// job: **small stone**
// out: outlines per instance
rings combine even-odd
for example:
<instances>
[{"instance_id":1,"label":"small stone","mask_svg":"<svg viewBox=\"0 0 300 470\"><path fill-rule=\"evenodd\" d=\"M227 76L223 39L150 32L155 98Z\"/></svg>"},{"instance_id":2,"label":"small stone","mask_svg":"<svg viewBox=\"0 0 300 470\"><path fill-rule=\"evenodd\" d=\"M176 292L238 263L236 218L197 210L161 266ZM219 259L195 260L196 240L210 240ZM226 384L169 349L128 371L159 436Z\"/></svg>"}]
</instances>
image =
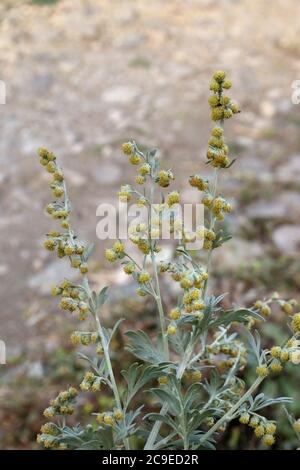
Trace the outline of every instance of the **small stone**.
<instances>
[{"instance_id":1,"label":"small stone","mask_svg":"<svg viewBox=\"0 0 300 470\"><path fill-rule=\"evenodd\" d=\"M3 264L0 264L0 276L5 276L5 275L8 271L8 266Z\"/></svg>"},{"instance_id":2,"label":"small stone","mask_svg":"<svg viewBox=\"0 0 300 470\"><path fill-rule=\"evenodd\" d=\"M27 376L31 378L40 379L44 376L44 371L41 362L37 361L36 362L32 362L28 364L27 369L28 369Z\"/></svg>"},{"instance_id":3,"label":"small stone","mask_svg":"<svg viewBox=\"0 0 300 470\"><path fill-rule=\"evenodd\" d=\"M271 219L279 219L284 217L286 212L286 208L284 204L280 203L280 201L258 201L248 206L246 211L248 217L255 220L262 219L270 220Z\"/></svg>"},{"instance_id":4,"label":"small stone","mask_svg":"<svg viewBox=\"0 0 300 470\"><path fill-rule=\"evenodd\" d=\"M263 116L267 118L271 118L275 115L276 111L276 110L272 102L268 101L263 101L260 106L260 110Z\"/></svg>"},{"instance_id":5,"label":"small stone","mask_svg":"<svg viewBox=\"0 0 300 470\"><path fill-rule=\"evenodd\" d=\"M273 240L278 249L284 254L289 255L299 252L300 242L300 225L283 225L276 229L273 233Z\"/></svg>"},{"instance_id":6,"label":"small stone","mask_svg":"<svg viewBox=\"0 0 300 470\"><path fill-rule=\"evenodd\" d=\"M276 180L283 183L296 182L300 181L300 155L296 154L287 159L284 164L279 167L276 173Z\"/></svg>"},{"instance_id":7,"label":"small stone","mask_svg":"<svg viewBox=\"0 0 300 470\"><path fill-rule=\"evenodd\" d=\"M65 168L64 171L65 176L68 181L68 184L73 187L80 187L86 184L86 178L82 174L70 169L71 168Z\"/></svg>"},{"instance_id":8,"label":"small stone","mask_svg":"<svg viewBox=\"0 0 300 470\"><path fill-rule=\"evenodd\" d=\"M51 87L54 81L54 78L52 74L46 73L47 74L42 74L34 75L31 81L31 86L34 92L37 93L44 93L48 91Z\"/></svg>"},{"instance_id":9,"label":"small stone","mask_svg":"<svg viewBox=\"0 0 300 470\"><path fill-rule=\"evenodd\" d=\"M42 271L36 274L30 278L27 284L30 289L36 289L43 295L50 294L50 289L52 284L56 284L64 278L75 280L78 275L77 270L73 269L69 266L68 262L64 260L56 260L47 265Z\"/></svg>"},{"instance_id":10,"label":"small stone","mask_svg":"<svg viewBox=\"0 0 300 470\"><path fill-rule=\"evenodd\" d=\"M96 181L97 182L102 184L100 185L111 185L111 184L119 182L121 177L121 170L118 166L109 164L102 164L101 167L96 168L93 172L93 176Z\"/></svg>"},{"instance_id":11,"label":"small stone","mask_svg":"<svg viewBox=\"0 0 300 470\"><path fill-rule=\"evenodd\" d=\"M139 95L140 94L140 90L138 88L130 86L118 86L107 89L102 95L102 98L104 102L114 104L129 104L133 102Z\"/></svg>"}]
</instances>

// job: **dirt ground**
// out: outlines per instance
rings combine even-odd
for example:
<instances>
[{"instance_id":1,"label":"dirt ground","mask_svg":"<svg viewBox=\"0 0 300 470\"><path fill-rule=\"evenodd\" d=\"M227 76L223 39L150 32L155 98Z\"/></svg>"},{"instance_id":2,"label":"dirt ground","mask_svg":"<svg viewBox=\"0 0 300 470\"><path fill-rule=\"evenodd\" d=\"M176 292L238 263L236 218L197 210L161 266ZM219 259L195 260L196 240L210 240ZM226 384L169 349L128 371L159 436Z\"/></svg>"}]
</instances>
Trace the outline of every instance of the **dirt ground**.
<instances>
[{"instance_id":1,"label":"dirt ground","mask_svg":"<svg viewBox=\"0 0 300 470\"><path fill-rule=\"evenodd\" d=\"M53 334L53 325L49 313L55 306L49 296L49 285L68 272L68 268L41 247L43 236L53 223L44 215L43 208L50 199L46 177L38 162L35 150L41 145L56 152L64 166L74 207L74 219L81 236L96 243L95 267L101 272L95 278L100 284L106 280L120 288L118 271L112 271L103 260L103 245L96 237L96 208L100 202L116 202L116 193L121 183L130 182L129 169L120 151L120 143L131 137L142 145L159 147L163 160L178 174L176 184L187 202L194 198L187 184L188 176L196 171L206 173L205 150L210 124L208 117L208 82L214 69L225 69L234 83L231 94L240 104L242 113L228 123L226 131L232 155L238 160L222 181L222 189L227 198L235 197L235 208L230 225L236 237L218 257L216 276L221 287L235 286L234 298L249 301L257 290L274 289L295 292L300 285L299 263L300 221L300 106L292 103L292 82L300 78L300 5L298 0L57 0L14 1L2 0L0 7L0 35L1 79L7 87L7 103L1 106L0 131L0 196L1 206L0 229L0 259L1 339L5 340L9 356L56 344ZM226 271L238 273L232 285L222 273Z\"/></svg>"}]
</instances>

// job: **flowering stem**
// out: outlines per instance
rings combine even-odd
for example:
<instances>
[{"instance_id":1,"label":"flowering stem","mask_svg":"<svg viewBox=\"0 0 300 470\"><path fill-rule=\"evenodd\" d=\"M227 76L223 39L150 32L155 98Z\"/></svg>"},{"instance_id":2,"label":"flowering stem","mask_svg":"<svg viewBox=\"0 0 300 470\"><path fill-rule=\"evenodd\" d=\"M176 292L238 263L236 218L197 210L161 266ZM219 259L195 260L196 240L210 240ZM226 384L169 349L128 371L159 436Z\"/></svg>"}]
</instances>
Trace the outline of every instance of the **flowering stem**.
<instances>
[{"instance_id":1,"label":"flowering stem","mask_svg":"<svg viewBox=\"0 0 300 470\"><path fill-rule=\"evenodd\" d=\"M98 313L94 311L94 316L98 333L100 338L104 354L106 365L107 367L111 385L115 400L118 409L122 410L122 405L119 393L114 374L110 358L109 352L109 348L101 323ZM83 277L83 285L91 300L92 298L92 294L87 275L85 274ZM129 440L128 438L124 438L123 440L126 450L130 450ZM125 417L123 422L126 429Z\"/></svg>"},{"instance_id":2,"label":"flowering stem","mask_svg":"<svg viewBox=\"0 0 300 470\"><path fill-rule=\"evenodd\" d=\"M144 450L153 450L154 445L161 426L161 421L156 421L154 424L152 429L148 437L147 441L145 445ZM181 379L184 373L191 351L187 350L182 359L180 366L179 365L177 372L176 377L179 381ZM169 406L168 403L164 403L160 411L160 415L162 416L166 415ZM186 355L187 357L188 355L187 360L186 359Z\"/></svg>"},{"instance_id":3,"label":"flowering stem","mask_svg":"<svg viewBox=\"0 0 300 470\"><path fill-rule=\"evenodd\" d=\"M165 360L168 361L169 359L169 353L168 340L166 332L165 323L164 312L162 302L160 289L157 268L157 266L154 252L152 250L151 255L151 257L153 268L155 278L156 290L156 297L155 297L158 309L159 315L160 324L162 336L164 350Z\"/></svg>"},{"instance_id":4,"label":"flowering stem","mask_svg":"<svg viewBox=\"0 0 300 470\"><path fill-rule=\"evenodd\" d=\"M157 267L156 258L151 238L152 220L152 206L154 203L154 193L155 187L152 179L152 183L150 193L150 203L149 220L148 218L149 226L149 241L151 253L151 260L153 268L154 275L155 281L155 288L156 294L155 298L157 305L161 330L164 352L166 362L169 360L169 351L168 340L166 332L165 319L164 311L162 303L162 299L160 289Z\"/></svg>"},{"instance_id":5,"label":"flowering stem","mask_svg":"<svg viewBox=\"0 0 300 470\"><path fill-rule=\"evenodd\" d=\"M206 441L221 425L232 417L232 416L256 389L264 379L264 377L258 377L256 380L248 390L233 407L218 420L200 439L200 444Z\"/></svg>"},{"instance_id":6,"label":"flowering stem","mask_svg":"<svg viewBox=\"0 0 300 470\"><path fill-rule=\"evenodd\" d=\"M216 197L218 178L218 168L215 168L212 183L212 195L214 199ZM207 262L207 273L209 276L210 270L211 272L212 256L213 248L210 248L208 255ZM211 231L214 227L215 223L215 218L211 212L210 214L210 224L209 228ZM208 285L208 278L205 282L203 292L203 297L206 298Z\"/></svg>"}]
</instances>

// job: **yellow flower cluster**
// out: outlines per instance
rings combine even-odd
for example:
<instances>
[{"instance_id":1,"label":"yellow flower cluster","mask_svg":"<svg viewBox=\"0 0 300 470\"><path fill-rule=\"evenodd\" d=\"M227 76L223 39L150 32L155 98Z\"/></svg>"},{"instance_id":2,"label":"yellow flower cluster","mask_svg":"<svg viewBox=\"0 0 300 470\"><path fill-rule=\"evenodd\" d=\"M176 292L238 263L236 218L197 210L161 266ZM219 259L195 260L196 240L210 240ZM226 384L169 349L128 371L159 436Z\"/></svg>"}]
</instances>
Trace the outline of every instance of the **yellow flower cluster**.
<instances>
[{"instance_id":1,"label":"yellow flower cluster","mask_svg":"<svg viewBox=\"0 0 300 470\"><path fill-rule=\"evenodd\" d=\"M170 193L169 193L166 199L166 204L170 207L171 207L175 204L178 204L180 201L180 196L178 191L174 191Z\"/></svg>"},{"instance_id":2,"label":"yellow flower cluster","mask_svg":"<svg viewBox=\"0 0 300 470\"><path fill-rule=\"evenodd\" d=\"M63 449L67 448L65 444L60 443L57 437L60 433L59 429L57 427L54 423L48 422L50 423L46 423L41 427L40 434L37 435L37 443L42 445L47 449L54 448Z\"/></svg>"},{"instance_id":3,"label":"yellow flower cluster","mask_svg":"<svg viewBox=\"0 0 300 470\"><path fill-rule=\"evenodd\" d=\"M133 191L130 185L122 185L118 194L119 198L120 201L125 203L130 201L132 197L132 193Z\"/></svg>"},{"instance_id":4,"label":"yellow flower cluster","mask_svg":"<svg viewBox=\"0 0 300 470\"><path fill-rule=\"evenodd\" d=\"M117 420L118 421L122 421L124 417L122 411L117 409L112 412L99 413L96 418L98 423L103 425L110 426L114 426Z\"/></svg>"},{"instance_id":5,"label":"yellow flower cluster","mask_svg":"<svg viewBox=\"0 0 300 470\"><path fill-rule=\"evenodd\" d=\"M130 261L125 264L124 264L123 268L124 272L128 275L132 275L135 271L136 267L134 263Z\"/></svg>"},{"instance_id":6,"label":"yellow flower cluster","mask_svg":"<svg viewBox=\"0 0 300 470\"><path fill-rule=\"evenodd\" d=\"M280 305L282 311L288 315L292 315L294 310L294 307L296 307L298 303L297 302L295 299L291 299L290 301L279 301L279 305Z\"/></svg>"},{"instance_id":7,"label":"yellow flower cluster","mask_svg":"<svg viewBox=\"0 0 300 470\"><path fill-rule=\"evenodd\" d=\"M209 186L209 182L206 180L202 180L204 179L199 176L201 175L194 174L196 175L192 175L189 179L189 182L192 187L196 187L199 191L203 191L207 190Z\"/></svg>"},{"instance_id":8,"label":"yellow flower cluster","mask_svg":"<svg viewBox=\"0 0 300 470\"><path fill-rule=\"evenodd\" d=\"M256 437L261 438L263 443L268 446L272 446L275 442L274 434L276 433L276 424L270 421L262 420L256 415L251 416L248 412L243 412L239 419L240 423L245 424L254 429L254 433Z\"/></svg>"},{"instance_id":9,"label":"yellow flower cluster","mask_svg":"<svg viewBox=\"0 0 300 470\"><path fill-rule=\"evenodd\" d=\"M230 164L229 155L229 151L228 147L225 143L223 135L223 129L220 127L216 127L211 130L211 135L208 141L207 158L208 160L214 168L225 168Z\"/></svg>"},{"instance_id":10,"label":"yellow flower cluster","mask_svg":"<svg viewBox=\"0 0 300 470\"><path fill-rule=\"evenodd\" d=\"M54 197L58 198L62 197L65 193L63 182L64 182L64 177L62 171L58 166L56 161L56 157L53 152L49 152L46 148L38 148L38 155L40 158L40 162L52 176L52 179L50 183L50 187L52 191ZM59 218L61 217L56 217Z\"/></svg>"},{"instance_id":11,"label":"yellow flower cluster","mask_svg":"<svg viewBox=\"0 0 300 470\"><path fill-rule=\"evenodd\" d=\"M219 360L221 354L229 357L231 359L222 360L219 365L221 369L226 370L231 367L235 362L234 358L236 358L239 354L239 361L240 367L244 367L247 362L247 351L243 343L238 340L231 340L230 342L226 341L222 342L218 341L213 343L213 345L207 345L207 351L211 354L216 355Z\"/></svg>"},{"instance_id":12,"label":"yellow flower cluster","mask_svg":"<svg viewBox=\"0 0 300 470\"><path fill-rule=\"evenodd\" d=\"M203 240L203 247L205 250L209 250L212 249L214 240L216 239L216 235L213 229L203 228L205 227L200 227L196 232L197 237L199 240Z\"/></svg>"},{"instance_id":13,"label":"yellow flower cluster","mask_svg":"<svg viewBox=\"0 0 300 470\"><path fill-rule=\"evenodd\" d=\"M97 332L90 332L76 331L71 334L71 340L72 344L77 345L85 345L85 346L96 343L99 339L99 336Z\"/></svg>"},{"instance_id":14,"label":"yellow flower cluster","mask_svg":"<svg viewBox=\"0 0 300 470\"><path fill-rule=\"evenodd\" d=\"M146 284L146 283L150 282L151 278L150 274L148 272L145 271L141 272L138 276L138 282L142 284Z\"/></svg>"},{"instance_id":15,"label":"yellow flower cluster","mask_svg":"<svg viewBox=\"0 0 300 470\"><path fill-rule=\"evenodd\" d=\"M181 312L179 308L176 308L172 309L169 313L169 315L170 319L175 321L180 319L181 317Z\"/></svg>"},{"instance_id":16,"label":"yellow flower cluster","mask_svg":"<svg viewBox=\"0 0 300 470\"><path fill-rule=\"evenodd\" d=\"M254 308L258 310L264 317L269 317L271 313L271 309L267 302L262 302L264 301L257 300L254 305Z\"/></svg>"},{"instance_id":17,"label":"yellow flower cluster","mask_svg":"<svg viewBox=\"0 0 300 470\"><path fill-rule=\"evenodd\" d=\"M224 214L226 213L230 213L232 209L230 204L222 197L219 196L214 198L208 193L202 198L202 203L210 210L216 219L220 221L224 219Z\"/></svg>"},{"instance_id":18,"label":"yellow flower cluster","mask_svg":"<svg viewBox=\"0 0 300 470\"><path fill-rule=\"evenodd\" d=\"M300 313L297 313L293 315L291 323L291 326L294 332L295 331L296 333L300 333Z\"/></svg>"},{"instance_id":19,"label":"yellow flower cluster","mask_svg":"<svg viewBox=\"0 0 300 470\"><path fill-rule=\"evenodd\" d=\"M275 359L271 363L270 367L273 372L281 372L282 368L282 364L280 363L290 362L293 364L300 364L300 341L294 338L290 338L283 347L273 346L270 351L271 357Z\"/></svg>"},{"instance_id":20,"label":"yellow flower cluster","mask_svg":"<svg viewBox=\"0 0 300 470\"><path fill-rule=\"evenodd\" d=\"M263 364L264 365L260 365L256 368L256 372L259 377L263 377L262 378L267 376L269 372L268 369L267 365Z\"/></svg>"},{"instance_id":21,"label":"yellow flower cluster","mask_svg":"<svg viewBox=\"0 0 300 470\"><path fill-rule=\"evenodd\" d=\"M94 373L89 371L90 372L86 372L86 373L83 380L80 384L80 389L85 392L90 390L94 392L100 391L101 387L101 379L100 377L96 377Z\"/></svg>"},{"instance_id":22,"label":"yellow flower cluster","mask_svg":"<svg viewBox=\"0 0 300 470\"><path fill-rule=\"evenodd\" d=\"M294 430L299 433L300 433L300 419L298 419L294 421L293 426Z\"/></svg>"},{"instance_id":23,"label":"yellow flower cluster","mask_svg":"<svg viewBox=\"0 0 300 470\"><path fill-rule=\"evenodd\" d=\"M105 257L107 261L112 262L117 261L115 260L120 259L124 258L125 254L125 248L123 243L119 241L116 241L113 245L111 249L106 249L105 253Z\"/></svg>"},{"instance_id":24,"label":"yellow flower cluster","mask_svg":"<svg viewBox=\"0 0 300 470\"><path fill-rule=\"evenodd\" d=\"M171 335L175 335L177 331L177 327L173 325L169 325L167 328L167 334L173 336Z\"/></svg>"},{"instance_id":25,"label":"yellow flower cluster","mask_svg":"<svg viewBox=\"0 0 300 470\"><path fill-rule=\"evenodd\" d=\"M79 311L79 320L86 320L89 310L89 306L85 300L85 293L76 286L72 285L71 281L65 279L57 286L53 286L51 290L52 295L57 296L61 296L60 305L60 309L72 312Z\"/></svg>"},{"instance_id":26,"label":"yellow flower cluster","mask_svg":"<svg viewBox=\"0 0 300 470\"><path fill-rule=\"evenodd\" d=\"M70 415L74 413L73 402L77 395L77 390L73 387L71 387L67 390L59 393L59 394L55 399L50 401L50 407L46 408L43 413L45 417L49 419L57 415Z\"/></svg>"},{"instance_id":27,"label":"yellow flower cluster","mask_svg":"<svg viewBox=\"0 0 300 470\"><path fill-rule=\"evenodd\" d=\"M156 182L162 187L165 188L169 186L172 180L174 180L174 176L171 170L160 170L156 178Z\"/></svg>"},{"instance_id":28,"label":"yellow flower cluster","mask_svg":"<svg viewBox=\"0 0 300 470\"><path fill-rule=\"evenodd\" d=\"M159 385L167 385L168 383L168 376L161 376L157 378Z\"/></svg>"},{"instance_id":29,"label":"yellow flower cluster","mask_svg":"<svg viewBox=\"0 0 300 470\"><path fill-rule=\"evenodd\" d=\"M41 164L45 167L47 171L53 175L53 178L50 184L54 197L59 197L64 196L63 201L55 201L47 205L46 210L54 219L61 220L61 227L66 231L62 233L56 231L52 231L47 234L47 238L44 242L44 247L50 251L57 251L58 258L69 257L70 265L75 268L80 270L82 274L88 273L88 266L84 259L84 248L83 244L77 241L74 241L74 234L72 233L68 219L70 212L70 208L65 186L63 172L57 165L55 155L43 148L39 148L38 153Z\"/></svg>"},{"instance_id":30,"label":"yellow flower cluster","mask_svg":"<svg viewBox=\"0 0 300 470\"><path fill-rule=\"evenodd\" d=\"M210 89L213 93L209 99L209 104L211 108L211 119L214 121L222 121L230 118L235 114L239 112L238 106L227 96L223 94L224 90L230 89L232 85L230 80L226 79L226 73L223 71L218 71L214 73L213 78L210 84Z\"/></svg>"}]
</instances>

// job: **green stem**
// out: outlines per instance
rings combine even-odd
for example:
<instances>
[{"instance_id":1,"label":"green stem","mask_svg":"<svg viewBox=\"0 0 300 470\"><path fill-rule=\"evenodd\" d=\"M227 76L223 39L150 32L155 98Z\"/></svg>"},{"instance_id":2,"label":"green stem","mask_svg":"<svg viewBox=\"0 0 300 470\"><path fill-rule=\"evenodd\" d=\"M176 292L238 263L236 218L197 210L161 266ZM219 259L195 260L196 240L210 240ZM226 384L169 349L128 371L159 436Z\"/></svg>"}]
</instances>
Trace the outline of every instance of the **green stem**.
<instances>
[{"instance_id":1,"label":"green stem","mask_svg":"<svg viewBox=\"0 0 300 470\"><path fill-rule=\"evenodd\" d=\"M218 168L214 168L214 172L212 184L212 195L214 199L216 197L218 178ZM207 274L209 275L211 270L212 258L213 248L211 248L208 253L207 264ZM211 211L210 216L210 224L209 228L211 231L214 227L215 223L215 218ZM204 299L206 298L207 294L208 282L208 278L205 282L203 291L203 295Z\"/></svg>"},{"instance_id":2,"label":"green stem","mask_svg":"<svg viewBox=\"0 0 300 470\"><path fill-rule=\"evenodd\" d=\"M95 312L94 318L96 323L97 329L101 342L104 354L106 364L108 371L113 392L116 404L119 410L123 410L121 401L113 370L110 358L109 352L109 348L100 320L99 315ZM90 288L89 281L87 275L83 275L83 285L87 292L90 298L92 298L92 293ZM129 439L125 437L123 440L126 450L130 450ZM126 429L125 417L124 418L124 425Z\"/></svg>"},{"instance_id":3,"label":"green stem","mask_svg":"<svg viewBox=\"0 0 300 470\"><path fill-rule=\"evenodd\" d=\"M233 407L218 420L200 439L200 444L208 439L221 425L232 417L232 416L256 389L264 379L263 377L258 377L256 380L248 390Z\"/></svg>"},{"instance_id":4,"label":"green stem","mask_svg":"<svg viewBox=\"0 0 300 470\"><path fill-rule=\"evenodd\" d=\"M157 265L154 252L152 250L151 255L151 257L153 268L155 280L156 290L156 297L155 297L158 309L159 315L160 326L161 330L163 343L165 359L167 361L169 361L169 349L165 323L164 309L163 308L160 289L157 269Z\"/></svg>"},{"instance_id":5,"label":"green stem","mask_svg":"<svg viewBox=\"0 0 300 470\"><path fill-rule=\"evenodd\" d=\"M149 435L146 443L144 447L144 450L153 450L154 445L161 426L161 421L156 421L154 424L152 429ZM183 375L191 353L193 352L189 350L187 350L183 357L182 361L177 371L176 377L179 381L181 379ZM160 411L160 415L164 416L167 412L169 407L167 403L166 404L165 402Z\"/></svg>"}]
</instances>

